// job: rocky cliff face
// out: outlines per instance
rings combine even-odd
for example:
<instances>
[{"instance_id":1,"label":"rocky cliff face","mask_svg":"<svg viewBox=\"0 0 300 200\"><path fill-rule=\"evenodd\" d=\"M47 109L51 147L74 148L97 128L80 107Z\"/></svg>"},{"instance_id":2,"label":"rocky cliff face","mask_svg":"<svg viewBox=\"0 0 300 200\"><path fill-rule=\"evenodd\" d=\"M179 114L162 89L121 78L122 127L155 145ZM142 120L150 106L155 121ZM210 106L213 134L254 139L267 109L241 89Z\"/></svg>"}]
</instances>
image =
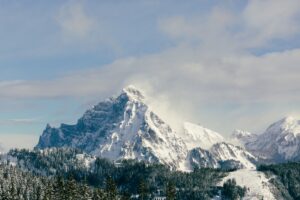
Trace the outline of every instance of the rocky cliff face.
<instances>
[{"instance_id":1,"label":"rocky cliff face","mask_svg":"<svg viewBox=\"0 0 300 200\"><path fill-rule=\"evenodd\" d=\"M205 150L200 148L199 147L191 150L189 154L189 162L191 165L191 167L200 167L198 168L204 167L228 169L240 169L244 168L251 169L255 169L255 165L258 161L257 158L250 153L246 150L241 147L236 146L228 143L223 142L221 143L217 143L212 146L209 150Z\"/></svg>"},{"instance_id":2,"label":"rocky cliff face","mask_svg":"<svg viewBox=\"0 0 300 200\"><path fill-rule=\"evenodd\" d=\"M240 163L240 167L249 167L249 163L244 162L249 156L240 152L243 150L224 142L225 139L219 134L213 131L196 124L188 123L183 123L184 133L178 134L165 122L146 104L144 93L132 86L127 86L118 97L108 99L98 104L91 109L85 112L75 125L61 124L60 128L54 128L48 125L41 136L36 148L43 149L53 147L72 147L81 149L90 154L107 158L111 160L132 159L149 162L156 162L168 165L173 169L182 170L190 170L194 167L220 167L222 162L230 160L231 164L235 161Z\"/></svg>"},{"instance_id":3,"label":"rocky cliff face","mask_svg":"<svg viewBox=\"0 0 300 200\"><path fill-rule=\"evenodd\" d=\"M180 168L180 162L186 158L187 150L185 143L181 139L177 137L174 131L158 116L144 103L144 94L132 86L123 89L121 94L116 98L112 98L100 103L89 110L81 117L75 125L69 125L63 124L58 128L53 128L48 125L42 135L36 148L43 149L49 147L66 147L64 146L79 148L94 155L108 158L112 160L127 159L132 159L143 160L149 162L158 162L169 165L173 168Z\"/></svg>"}]
</instances>

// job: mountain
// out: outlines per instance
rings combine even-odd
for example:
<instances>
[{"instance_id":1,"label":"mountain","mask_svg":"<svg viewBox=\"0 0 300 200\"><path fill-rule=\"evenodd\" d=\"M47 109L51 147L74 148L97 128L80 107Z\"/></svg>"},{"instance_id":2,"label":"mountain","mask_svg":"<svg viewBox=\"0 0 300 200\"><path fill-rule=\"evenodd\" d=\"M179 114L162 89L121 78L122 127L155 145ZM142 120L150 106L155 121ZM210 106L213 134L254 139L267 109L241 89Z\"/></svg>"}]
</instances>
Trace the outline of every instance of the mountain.
<instances>
[{"instance_id":1,"label":"mountain","mask_svg":"<svg viewBox=\"0 0 300 200\"><path fill-rule=\"evenodd\" d=\"M239 146L243 146L243 147L247 145L249 143L254 141L255 139L256 141L257 135L243 130L235 129L237 130L234 130L230 137L230 141L235 144L238 144Z\"/></svg>"},{"instance_id":2,"label":"mountain","mask_svg":"<svg viewBox=\"0 0 300 200\"><path fill-rule=\"evenodd\" d=\"M296 119L292 117L287 117L274 123L267 128L265 132L257 136L255 140L251 141L244 146L256 155L265 157L266 158L278 162L294 160L299 160L300 156L300 120Z\"/></svg>"},{"instance_id":3,"label":"mountain","mask_svg":"<svg viewBox=\"0 0 300 200\"><path fill-rule=\"evenodd\" d=\"M73 125L62 124L59 128L52 127L48 124L40 138L38 143L35 149L43 149L55 147L68 147L77 148L92 155L107 158L113 161L128 159L133 159L150 163L159 163L164 164L176 170L190 170L194 167L211 167L236 166L233 168L242 168L249 167L253 159L244 149L225 143L225 139L218 133L198 125L188 122L183 123L183 133L177 133L152 110L147 104L144 94L133 86L129 86L124 88L119 96L101 102L85 112L81 118Z\"/></svg>"},{"instance_id":4,"label":"mountain","mask_svg":"<svg viewBox=\"0 0 300 200\"><path fill-rule=\"evenodd\" d=\"M255 169L255 165L258 161L258 159L242 147L236 146L232 144L222 142L214 144L209 150L206 150L198 147L193 149L189 152L189 156L188 158L189 162L193 168L197 167L201 168L202 167L218 168L227 169L240 169L244 168L251 169Z\"/></svg>"},{"instance_id":5,"label":"mountain","mask_svg":"<svg viewBox=\"0 0 300 200\"><path fill-rule=\"evenodd\" d=\"M203 127L199 125L194 124L189 122L185 122L184 125L184 134L182 135L182 139L184 140L187 145L187 147L191 149L196 147L200 147L203 149L208 149L216 143L225 141L224 140L224 139L220 134L209 129Z\"/></svg>"},{"instance_id":6,"label":"mountain","mask_svg":"<svg viewBox=\"0 0 300 200\"><path fill-rule=\"evenodd\" d=\"M133 86L127 86L118 97L108 99L98 104L91 109L85 112L75 125L69 125L63 124L58 128L54 128L48 125L40 138L36 148L41 149L52 147L73 147L81 149L90 154L107 158L112 160L127 159L132 159L141 160L149 162L159 162L177 169L180 168L180 162L186 158L187 148L185 144L165 122L151 110L145 102L145 98L142 92L138 90Z\"/></svg>"},{"instance_id":7,"label":"mountain","mask_svg":"<svg viewBox=\"0 0 300 200\"><path fill-rule=\"evenodd\" d=\"M191 165L191 168L218 168L220 167L219 162L211 152L207 150L198 147L189 151L187 162L188 163Z\"/></svg>"},{"instance_id":8,"label":"mountain","mask_svg":"<svg viewBox=\"0 0 300 200\"><path fill-rule=\"evenodd\" d=\"M0 155L4 153L6 151L4 147L5 146L0 143Z\"/></svg>"},{"instance_id":9,"label":"mountain","mask_svg":"<svg viewBox=\"0 0 300 200\"><path fill-rule=\"evenodd\" d=\"M218 143L212 146L213 147L209 150L214 156L216 159L223 162L228 161L235 161L235 163L239 163L240 167L238 168L243 168L254 169L255 167L255 163L257 162L257 158L253 155L243 148L235 145L223 142L222 143Z\"/></svg>"}]
</instances>

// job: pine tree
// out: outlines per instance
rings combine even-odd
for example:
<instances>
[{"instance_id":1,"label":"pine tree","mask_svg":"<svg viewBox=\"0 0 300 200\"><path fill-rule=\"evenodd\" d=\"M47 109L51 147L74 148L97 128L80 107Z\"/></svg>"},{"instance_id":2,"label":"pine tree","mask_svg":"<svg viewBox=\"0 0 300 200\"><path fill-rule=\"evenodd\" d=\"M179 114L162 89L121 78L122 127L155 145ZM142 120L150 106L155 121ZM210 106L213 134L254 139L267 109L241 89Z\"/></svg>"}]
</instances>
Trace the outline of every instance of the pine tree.
<instances>
[{"instance_id":1,"label":"pine tree","mask_svg":"<svg viewBox=\"0 0 300 200\"><path fill-rule=\"evenodd\" d=\"M141 180L138 186L138 190L139 198L141 200L147 200L148 198L148 188L144 180Z\"/></svg>"},{"instance_id":2,"label":"pine tree","mask_svg":"<svg viewBox=\"0 0 300 200\"><path fill-rule=\"evenodd\" d=\"M1 197L0 195L1 198L0 199L3 200L8 200L8 195L4 188L4 185L2 184L4 184L2 180L1 182L1 187L0 185L1 189Z\"/></svg>"},{"instance_id":3,"label":"pine tree","mask_svg":"<svg viewBox=\"0 0 300 200\"><path fill-rule=\"evenodd\" d=\"M9 193L8 195L7 191L5 191L4 187L1 183L1 198L0 199L3 200L9 200Z\"/></svg>"},{"instance_id":4,"label":"pine tree","mask_svg":"<svg viewBox=\"0 0 300 200\"><path fill-rule=\"evenodd\" d=\"M235 179L228 179L223 185L223 189L222 194L225 199L235 200L240 199L246 194L246 189L245 187L243 188L237 185Z\"/></svg>"},{"instance_id":5,"label":"pine tree","mask_svg":"<svg viewBox=\"0 0 300 200\"><path fill-rule=\"evenodd\" d=\"M41 186L37 186L36 188L35 195L35 199L38 200L42 200L42 190Z\"/></svg>"},{"instance_id":6,"label":"pine tree","mask_svg":"<svg viewBox=\"0 0 300 200\"><path fill-rule=\"evenodd\" d=\"M61 176L57 176L59 177L56 177L55 182L53 187L54 193L54 199L58 199L57 200L61 199L65 199L65 184L63 178Z\"/></svg>"},{"instance_id":7,"label":"pine tree","mask_svg":"<svg viewBox=\"0 0 300 200\"><path fill-rule=\"evenodd\" d=\"M45 189L43 199L44 200L52 200L53 198L53 186L50 181L47 183L46 182Z\"/></svg>"},{"instance_id":8,"label":"pine tree","mask_svg":"<svg viewBox=\"0 0 300 200\"><path fill-rule=\"evenodd\" d=\"M78 188L77 190L75 179L74 181L73 177L70 177L69 180L68 179L65 185L64 198L64 199L69 200L77 200L78 198Z\"/></svg>"},{"instance_id":9,"label":"pine tree","mask_svg":"<svg viewBox=\"0 0 300 200\"><path fill-rule=\"evenodd\" d=\"M87 184L86 183L82 183L80 186L80 194L81 198L79 199L86 200L90 200L91 198L90 190Z\"/></svg>"},{"instance_id":10,"label":"pine tree","mask_svg":"<svg viewBox=\"0 0 300 200\"><path fill-rule=\"evenodd\" d=\"M176 188L174 184L172 183L174 182L168 182L166 190L166 199L169 200L175 200L176 194Z\"/></svg>"},{"instance_id":11,"label":"pine tree","mask_svg":"<svg viewBox=\"0 0 300 200\"><path fill-rule=\"evenodd\" d=\"M130 194L128 192L124 192L121 197L121 200L130 200L131 198L130 199Z\"/></svg>"},{"instance_id":12,"label":"pine tree","mask_svg":"<svg viewBox=\"0 0 300 200\"><path fill-rule=\"evenodd\" d=\"M106 180L106 190L105 190L106 192L107 200L116 200L117 198L117 189L116 185L114 181L111 177L108 177Z\"/></svg>"},{"instance_id":13,"label":"pine tree","mask_svg":"<svg viewBox=\"0 0 300 200\"><path fill-rule=\"evenodd\" d=\"M16 190L15 182L13 178L11 178L10 189L9 188L10 193L9 191L10 195L9 193L10 197L10 199L13 200L18 200L19 199L17 195Z\"/></svg>"},{"instance_id":14,"label":"pine tree","mask_svg":"<svg viewBox=\"0 0 300 200\"><path fill-rule=\"evenodd\" d=\"M97 188L93 190L93 193L92 200L105 200L105 194L101 189Z\"/></svg>"}]
</instances>

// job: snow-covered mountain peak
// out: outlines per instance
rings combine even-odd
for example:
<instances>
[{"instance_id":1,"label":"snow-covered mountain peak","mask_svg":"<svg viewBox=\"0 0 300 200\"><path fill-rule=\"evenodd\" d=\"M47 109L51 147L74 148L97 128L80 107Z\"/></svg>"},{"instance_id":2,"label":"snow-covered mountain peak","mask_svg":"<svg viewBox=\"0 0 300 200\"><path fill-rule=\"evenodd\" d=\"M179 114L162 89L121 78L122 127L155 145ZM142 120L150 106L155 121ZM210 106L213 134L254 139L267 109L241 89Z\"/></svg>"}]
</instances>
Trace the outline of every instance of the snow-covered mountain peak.
<instances>
[{"instance_id":1,"label":"snow-covered mountain peak","mask_svg":"<svg viewBox=\"0 0 300 200\"><path fill-rule=\"evenodd\" d=\"M291 122L293 122L298 119L294 118L296 117L291 116L287 116L282 119L282 120L288 123Z\"/></svg>"},{"instance_id":2,"label":"snow-covered mountain peak","mask_svg":"<svg viewBox=\"0 0 300 200\"><path fill-rule=\"evenodd\" d=\"M186 143L188 148L191 149L196 147L200 147L204 149L209 149L213 144L224 141L224 140L223 136L218 133L211 130L203 127L203 126L195 124L188 122L184 122L184 134L182 137L185 142Z\"/></svg>"},{"instance_id":3,"label":"snow-covered mountain peak","mask_svg":"<svg viewBox=\"0 0 300 200\"><path fill-rule=\"evenodd\" d=\"M253 134L247 131L236 129L235 129L232 134L231 137L234 138L241 139L239 138L251 137Z\"/></svg>"},{"instance_id":4,"label":"snow-covered mountain peak","mask_svg":"<svg viewBox=\"0 0 300 200\"><path fill-rule=\"evenodd\" d=\"M137 89L134 85L128 85L127 87L123 88L122 93L123 94L125 94L129 99L139 101L143 101L145 98L144 94L141 90Z\"/></svg>"},{"instance_id":5,"label":"snow-covered mountain peak","mask_svg":"<svg viewBox=\"0 0 300 200\"><path fill-rule=\"evenodd\" d=\"M177 133L152 110L144 100L146 96L139 90L131 85L123 89L119 96L108 99L99 103L92 108L86 111L80 119L74 125L62 124L57 128L48 125L41 136L36 148L41 149L52 147L71 147L78 148L93 155L107 158L111 160L134 159L140 161L152 162L165 164L169 166L173 169L182 170L191 170L191 163L217 167L222 166L227 163L228 159L236 161L245 154L239 154L240 150L229 145L217 145L216 143L224 142L224 138L218 133L199 125L188 122L183 123L184 131ZM214 155L210 152L213 145ZM233 151L238 151L236 155ZM223 156L224 151L227 155ZM228 164L232 165L231 160ZM218 156L218 159L213 158ZM217 162L222 161L222 164Z\"/></svg>"},{"instance_id":6,"label":"snow-covered mountain peak","mask_svg":"<svg viewBox=\"0 0 300 200\"><path fill-rule=\"evenodd\" d=\"M244 146L250 142L254 141L256 139L257 135L249 132L247 131L236 129L235 129L231 135L230 138L231 142L237 144L241 146Z\"/></svg>"},{"instance_id":7,"label":"snow-covered mountain peak","mask_svg":"<svg viewBox=\"0 0 300 200\"><path fill-rule=\"evenodd\" d=\"M250 142L246 146L245 144L246 148L255 154L261 156L277 161L281 161L297 159L300 157L300 121L293 117L286 117L272 124L267 128L265 132L260 135L258 135L256 139Z\"/></svg>"},{"instance_id":8,"label":"snow-covered mountain peak","mask_svg":"<svg viewBox=\"0 0 300 200\"><path fill-rule=\"evenodd\" d=\"M284 134L289 133L294 135L295 136L300 135L300 120L297 119L293 117L289 116L290 117L286 117L276 122L269 126L267 130L265 131L271 134L278 133Z\"/></svg>"},{"instance_id":9,"label":"snow-covered mountain peak","mask_svg":"<svg viewBox=\"0 0 300 200\"><path fill-rule=\"evenodd\" d=\"M168 124L166 123L157 115L148 106L143 100L145 95L133 86L127 86L118 97L108 99L95 105L92 109L86 111L82 117L78 120L77 124L71 125L63 124L58 128L47 127L43 133L36 148L43 149L50 147L73 147L81 149L88 153L98 156L104 157L112 160L127 159L131 159L142 160L148 162L157 162L168 165L174 169L184 168L180 164L185 160L187 153L186 144L176 134Z\"/></svg>"}]
</instances>

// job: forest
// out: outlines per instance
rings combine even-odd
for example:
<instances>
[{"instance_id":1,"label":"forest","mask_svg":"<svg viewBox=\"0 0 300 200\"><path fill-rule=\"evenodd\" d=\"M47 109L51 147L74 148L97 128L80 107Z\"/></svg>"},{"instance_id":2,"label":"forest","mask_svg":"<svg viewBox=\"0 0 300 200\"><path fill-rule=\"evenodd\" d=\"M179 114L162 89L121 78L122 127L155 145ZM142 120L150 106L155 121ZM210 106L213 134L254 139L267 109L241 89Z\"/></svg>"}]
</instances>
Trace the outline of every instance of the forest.
<instances>
[{"instance_id":1,"label":"forest","mask_svg":"<svg viewBox=\"0 0 300 200\"><path fill-rule=\"evenodd\" d=\"M287 163L276 164L266 165L262 165L258 167L258 170L263 172L272 179L270 180L280 193L280 195L284 197L284 199L289 200L300 199L300 163L298 162L291 162Z\"/></svg>"},{"instance_id":2,"label":"forest","mask_svg":"<svg viewBox=\"0 0 300 200\"><path fill-rule=\"evenodd\" d=\"M105 159L92 157L76 149L66 148L56 148L42 151L38 150L33 151L13 149L7 155L2 157L2 163L0 166L0 190L1 199L13 200L18 199L23 200L78 199L89 199L93 200L100 199L112 200L121 199L151 199L158 196L165 197L169 200L174 199L210 199L218 195L223 197L223 199L239 199L245 195L246 189L241 187L236 184L235 180L229 180L222 186L217 186L220 181L227 175L227 172L218 169L200 168L188 173L186 172L172 171L166 166L159 164L153 164L131 160L125 160L115 163L113 163Z\"/></svg>"}]
</instances>

